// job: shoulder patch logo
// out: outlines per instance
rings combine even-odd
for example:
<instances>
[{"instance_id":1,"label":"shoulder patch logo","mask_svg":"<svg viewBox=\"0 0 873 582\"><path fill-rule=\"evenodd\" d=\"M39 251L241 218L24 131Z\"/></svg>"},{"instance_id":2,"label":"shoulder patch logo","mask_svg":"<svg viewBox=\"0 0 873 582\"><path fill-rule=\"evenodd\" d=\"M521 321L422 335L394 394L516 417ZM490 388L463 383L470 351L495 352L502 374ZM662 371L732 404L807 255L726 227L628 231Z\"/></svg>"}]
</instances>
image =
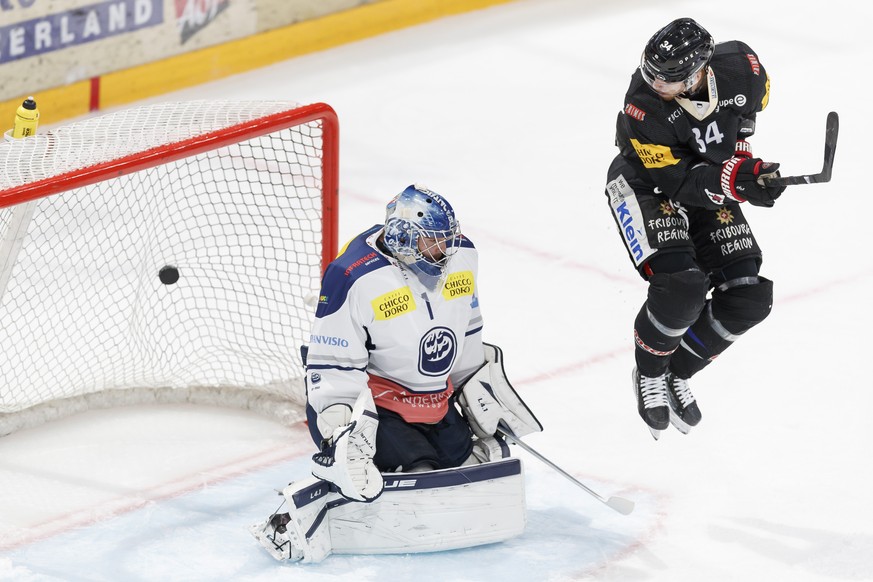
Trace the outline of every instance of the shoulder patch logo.
<instances>
[{"instance_id":1,"label":"shoulder patch logo","mask_svg":"<svg viewBox=\"0 0 873 582\"><path fill-rule=\"evenodd\" d=\"M353 270L363 265L369 264L372 261L378 258L378 254L375 252L371 252L353 262L349 267L345 270L344 275L348 277Z\"/></svg>"},{"instance_id":2,"label":"shoulder patch logo","mask_svg":"<svg viewBox=\"0 0 873 582\"><path fill-rule=\"evenodd\" d=\"M371 301L376 320L388 320L405 314L415 310L416 306L412 292L408 286L390 292L378 297Z\"/></svg>"},{"instance_id":3,"label":"shoulder patch logo","mask_svg":"<svg viewBox=\"0 0 873 582\"><path fill-rule=\"evenodd\" d=\"M746 56L749 61L753 74L757 76L760 75L760 64L757 58L754 54L747 53Z\"/></svg>"},{"instance_id":4,"label":"shoulder patch logo","mask_svg":"<svg viewBox=\"0 0 873 582\"><path fill-rule=\"evenodd\" d=\"M644 121L646 114L645 112L632 104L628 103L625 108L624 112L629 116L639 121Z\"/></svg>"},{"instance_id":5,"label":"shoulder patch logo","mask_svg":"<svg viewBox=\"0 0 873 582\"><path fill-rule=\"evenodd\" d=\"M680 162L673 155L671 150L668 146L664 146L653 144L644 144L633 138L630 141L638 156L645 167L649 169L666 167L678 164Z\"/></svg>"},{"instance_id":6,"label":"shoulder patch logo","mask_svg":"<svg viewBox=\"0 0 873 582\"><path fill-rule=\"evenodd\" d=\"M453 273L448 276L442 291L443 297L448 300L472 295L474 291L474 280L472 271L462 271Z\"/></svg>"}]
</instances>

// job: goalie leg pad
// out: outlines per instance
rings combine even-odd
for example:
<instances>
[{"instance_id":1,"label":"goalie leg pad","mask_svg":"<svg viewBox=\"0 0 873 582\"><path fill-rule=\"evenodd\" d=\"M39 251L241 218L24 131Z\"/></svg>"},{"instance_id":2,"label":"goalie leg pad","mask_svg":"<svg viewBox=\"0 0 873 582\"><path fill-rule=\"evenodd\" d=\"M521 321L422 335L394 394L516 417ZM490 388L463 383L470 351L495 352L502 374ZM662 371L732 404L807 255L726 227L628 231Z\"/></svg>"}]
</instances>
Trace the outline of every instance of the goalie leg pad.
<instances>
[{"instance_id":1,"label":"goalie leg pad","mask_svg":"<svg viewBox=\"0 0 873 582\"><path fill-rule=\"evenodd\" d=\"M519 459L506 459L485 464L417 473L385 474L385 493L371 504L349 503L330 511L330 536L333 554L376 554L429 552L463 548L502 541L523 534L526 518L522 464Z\"/></svg>"},{"instance_id":2,"label":"goalie leg pad","mask_svg":"<svg viewBox=\"0 0 873 582\"><path fill-rule=\"evenodd\" d=\"M504 370L502 350L497 346L485 343L486 363L471 377L467 380L461 389L458 401L474 433L480 438L494 436L499 427L518 437L542 430L542 426L508 381Z\"/></svg>"},{"instance_id":3,"label":"goalie leg pad","mask_svg":"<svg viewBox=\"0 0 873 582\"><path fill-rule=\"evenodd\" d=\"M274 516L250 528L251 532L272 556L283 561L319 562L332 554L378 554L428 552L463 548L502 541L523 534L526 520L523 465L520 460L510 458L473 466L414 473L388 473L384 474L384 494L371 503L354 503L340 496L327 481L308 479L291 485L283 491L289 510L283 519L284 533L271 526Z\"/></svg>"}]
</instances>

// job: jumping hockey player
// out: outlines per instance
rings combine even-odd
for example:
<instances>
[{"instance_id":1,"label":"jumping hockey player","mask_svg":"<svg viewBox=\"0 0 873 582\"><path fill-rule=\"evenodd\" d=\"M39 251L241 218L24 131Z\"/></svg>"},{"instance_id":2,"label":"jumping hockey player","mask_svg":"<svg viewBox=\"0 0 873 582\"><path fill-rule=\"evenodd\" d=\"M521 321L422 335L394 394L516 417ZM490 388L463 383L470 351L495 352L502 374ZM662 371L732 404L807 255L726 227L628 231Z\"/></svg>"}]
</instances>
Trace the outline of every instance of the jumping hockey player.
<instances>
[{"instance_id":1,"label":"jumping hockey player","mask_svg":"<svg viewBox=\"0 0 873 582\"><path fill-rule=\"evenodd\" d=\"M633 73L622 111L618 114L616 144L620 151L608 170L606 193L615 220L633 264L648 285L647 298L634 321L635 359L633 382L639 413L655 438L672 423L683 434L701 421L701 412L687 382L742 335L767 317L772 305L772 282L759 274L763 256L741 207L742 203L771 208L785 187L768 185L766 178L777 175L778 165L753 156L748 140L755 132L756 114L769 104L769 78L756 53L740 40L715 44L712 36L693 19L680 17L656 32L645 46L638 69Z\"/></svg>"},{"instance_id":2,"label":"jumping hockey player","mask_svg":"<svg viewBox=\"0 0 873 582\"><path fill-rule=\"evenodd\" d=\"M318 561L343 544L343 552L430 551L493 542L521 532L523 505L520 464L476 477L456 471L442 477L444 484L459 475L465 488L478 478L487 487L504 487L491 511L480 494L470 504L468 525L444 523L444 516L431 523L426 516L446 515L443 509L430 514L424 509L429 503L460 507L464 493L439 494L440 487L408 500L395 491L400 482L412 496L426 481L425 474L508 458L508 446L497 436L498 427L517 438L542 428L506 380L499 347L483 343L477 284L478 252L461 231L452 206L440 195L416 184L403 190L387 204L385 224L373 226L350 241L325 271L306 358L308 429L321 451L313 456L312 474L322 482L293 484L284 492L291 513L276 513L250 530L275 558ZM323 514L346 511L329 534L320 534ZM348 524L369 521L364 537ZM392 503L379 504L387 480ZM391 529L382 542L378 527ZM311 508L312 498L319 498L321 505ZM333 498L327 502L323 492L330 490ZM390 479L382 473L406 475Z\"/></svg>"}]
</instances>

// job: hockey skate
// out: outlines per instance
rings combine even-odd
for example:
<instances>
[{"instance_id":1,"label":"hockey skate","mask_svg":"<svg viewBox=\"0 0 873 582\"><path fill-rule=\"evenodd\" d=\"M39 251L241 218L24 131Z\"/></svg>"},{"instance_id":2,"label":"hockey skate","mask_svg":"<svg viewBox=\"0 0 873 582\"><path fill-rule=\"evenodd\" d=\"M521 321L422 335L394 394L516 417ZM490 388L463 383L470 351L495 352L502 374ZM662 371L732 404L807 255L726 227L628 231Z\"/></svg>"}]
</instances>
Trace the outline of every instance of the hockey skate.
<instances>
[{"instance_id":1,"label":"hockey skate","mask_svg":"<svg viewBox=\"0 0 873 582\"><path fill-rule=\"evenodd\" d=\"M658 440L661 432L670 425L670 409L668 401L667 374L654 378L642 376L635 367L632 374L632 379L635 396L637 400L639 414L646 423L653 437Z\"/></svg>"},{"instance_id":2,"label":"hockey skate","mask_svg":"<svg viewBox=\"0 0 873 582\"><path fill-rule=\"evenodd\" d=\"M669 414L670 423L683 434L688 434L691 428L697 425L700 421L702 416L694 396L691 392L686 379L679 378L672 373L668 373L666 378L668 399L670 407Z\"/></svg>"},{"instance_id":3,"label":"hockey skate","mask_svg":"<svg viewBox=\"0 0 873 582\"><path fill-rule=\"evenodd\" d=\"M287 530L290 520L289 513L270 515L265 522L251 525L248 530L275 559L280 560L300 561L304 556L299 543L295 543L294 532Z\"/></svg>"}]
</instances>

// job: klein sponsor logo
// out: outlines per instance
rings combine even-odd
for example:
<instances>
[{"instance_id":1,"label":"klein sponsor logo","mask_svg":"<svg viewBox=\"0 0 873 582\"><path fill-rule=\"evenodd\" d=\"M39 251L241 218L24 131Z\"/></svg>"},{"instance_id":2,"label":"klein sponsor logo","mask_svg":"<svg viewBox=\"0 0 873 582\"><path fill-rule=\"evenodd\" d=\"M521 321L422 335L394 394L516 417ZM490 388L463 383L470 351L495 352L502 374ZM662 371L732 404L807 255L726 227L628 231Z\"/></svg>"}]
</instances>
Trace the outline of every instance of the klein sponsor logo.
<instances>
[{"instance_id":1,"label":"klein sponsor logo","mask_svg":"<svg viewBox=\"0 0 873 582\"><path fill-rule=\"evenodd\" d=\"M109 0L66 10L5 26L0 26L0 64L31 57L135 31L164 23L163 0ZM12 9L9 0L0 0L0 4L4 11ZM34 3L18 0L21 8L28 8Z\"/></svg>"},{"instance_id":2,"label":"klein sponsor logo","mask_svg":"<svg viewBox=\"0 0 873 582\"><path fill-rule=\"evenodd\" d=\"M625 200L625 192L630 191L630 187L624 179L624 177L620 175L619 177L611 181L607 185L607 190L610 202L614 206Z\"/></svg>"},{"instance_id":3,"label":"klein sponsor logo","mask_svg":"<svg viewBox=\"0 0 873 582\"><path fill-rule=\"evenodd\" d=\"M348 340L340 337L333 336L317 335L314 334L310 336L310 343L323 345L345 347L349 346Z\"/></svg>"},{"instance_id":4,"label":"klein sponsor logo","mask_svg":"<svg viewBox=\"0 0 873 582\"><path fill-rule=\"evenodd\" d=\"M217 16L228 8L231 0L175 0L176 16L181 43L185 43L193 36L215 20Z\"/></svg>"},{"instance_id":5,"label":"klein sponsor logo","mask_svg":"<svg viewBox=\"0 0 873 582\"><path fill-rule=\"evenodd\" d=\"M624 234L628 244L628 246L636 260L640 260L643 256L643 251L637 238L637 230L635 227L633 217L627 206L627 202L623 202L615 208L616 217L624 230Z\"/></svg>"},{"instance_id":6,"label":"klein sponsor logo","mask_svg":"<svg viewBox=\"0 0 873 582\"><path fill-rule=\"evenodd\" d=\"M378 297L371 301L371 305L374 311L376 320L388 320L405 314L413 311L417 308L413 295L408 286L390 292Z\"/></svg>"}]
</instances>

